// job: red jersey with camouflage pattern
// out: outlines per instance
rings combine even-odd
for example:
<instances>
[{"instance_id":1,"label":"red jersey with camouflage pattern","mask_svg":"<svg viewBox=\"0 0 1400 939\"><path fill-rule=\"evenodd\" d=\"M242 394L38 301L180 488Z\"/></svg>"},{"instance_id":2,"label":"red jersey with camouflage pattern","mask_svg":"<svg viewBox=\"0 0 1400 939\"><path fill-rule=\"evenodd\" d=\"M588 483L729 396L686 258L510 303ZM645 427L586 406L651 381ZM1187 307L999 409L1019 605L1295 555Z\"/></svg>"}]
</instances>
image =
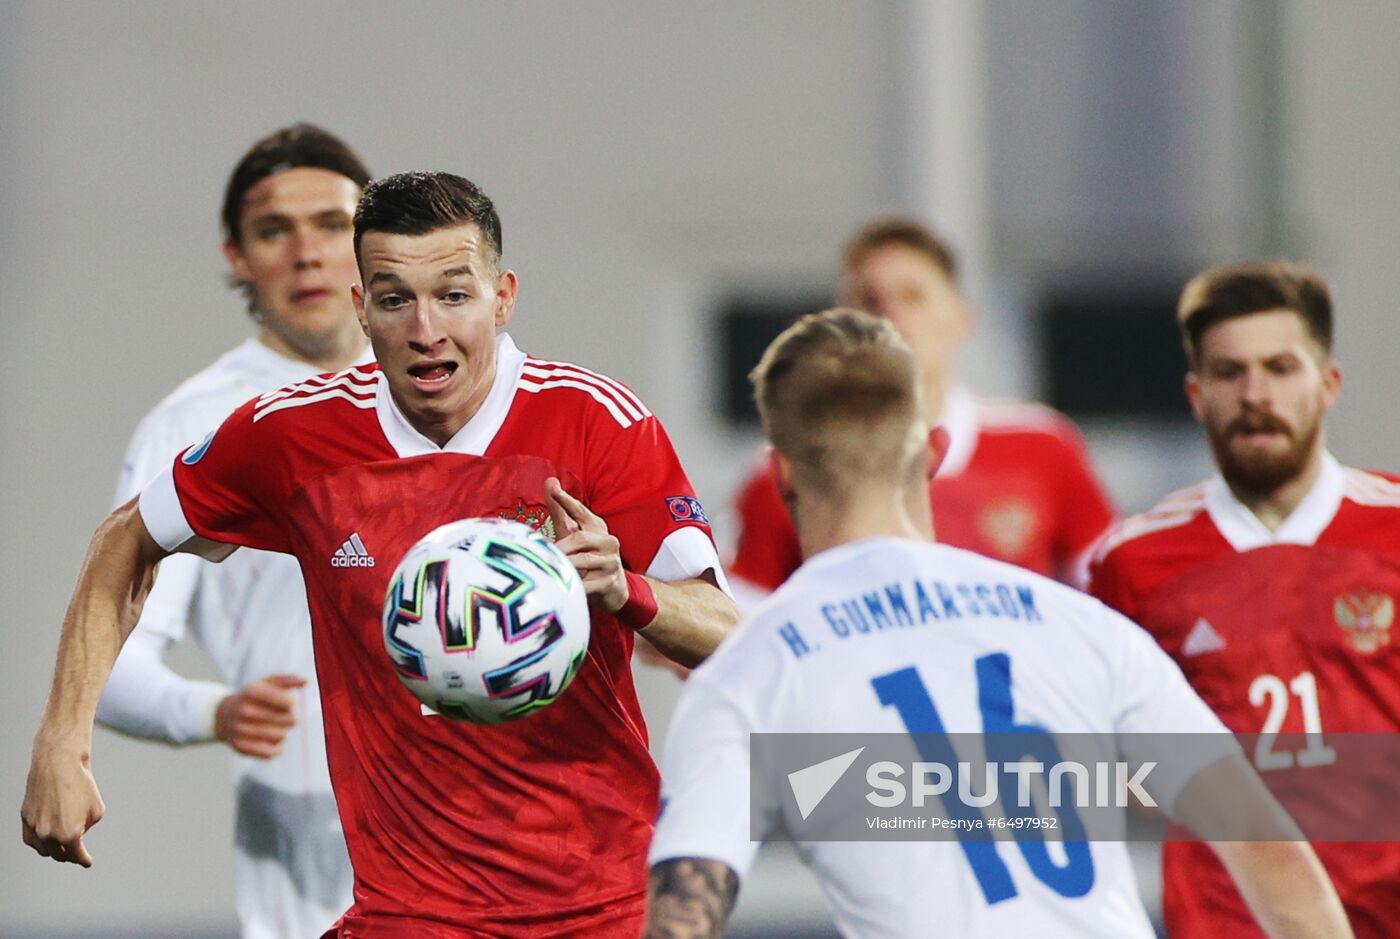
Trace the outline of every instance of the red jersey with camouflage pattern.
<instances>
[{"instance_id":1,"label":"red jersey with camouflage pattern","mask_svg":"<svg viewBox=\"0 0 1400 939\"><path fill-rule=\"evenodd\" d=\"M478 413L441 449L412 428L394 403L382 373L373 364L285 388L245 404L208 440L184 453L141 496L141 514L154 537L169 550L197 535L212 542L281 551L297 556L307 584L331 773L355 873L354 904L338 927L344 937L636 936L640 929L646 885L645 855L657 810L658 780L629 666L635 636L609 615L594 611L588 658L572 685L553 705L523 720L493 727L462 724L427 713L401 685L384 650L380 617L386 586L399 559L418 538L441 524L464 517L505 516L548 528L542 486L551 475L607 522L628 568L670 581L720 570L706 520L662 425L626 387L578 367L526 358L503 334L498 341L496 378Z\"/></svg>"},{"instance_id":2,"label":"red jersey with camouflage pattern","mask_svg":"<svg viewBox=\"0 0 1400 939\"><path fill-rule=\"evenodd\" d=\"M1400 642L1394 641L1396 601L1400 596L1400 483L1388 476L1342 467L1328 455L1317 483L1280 528L1270 533L1219 478L1173 495L1148 512L1125 521L1106 538L1090 568L1090 592L1140 623L1178 663L1193 687L1235 733L1297 735L1286 749L1264 737L1254 748L1254 762L1268 782L1272 771L1297 769L1296 780L1307 772L1335 774L1335 752L1327 746L1327 733L1400 733ZM1262 936L1225 870L1204 843L1168 842L1164 847L1164 914L1172 938ZM1391 936L1400 913L1400 844L1322 842L1314 844L1349 912L1357 937ZM1338 819L1365 808L1366 800L1346 793L1347 778L1338 774L1338 784L1307 785L1308 799L1334 802L1325 809Z\"/></svg>"}]
</instances>

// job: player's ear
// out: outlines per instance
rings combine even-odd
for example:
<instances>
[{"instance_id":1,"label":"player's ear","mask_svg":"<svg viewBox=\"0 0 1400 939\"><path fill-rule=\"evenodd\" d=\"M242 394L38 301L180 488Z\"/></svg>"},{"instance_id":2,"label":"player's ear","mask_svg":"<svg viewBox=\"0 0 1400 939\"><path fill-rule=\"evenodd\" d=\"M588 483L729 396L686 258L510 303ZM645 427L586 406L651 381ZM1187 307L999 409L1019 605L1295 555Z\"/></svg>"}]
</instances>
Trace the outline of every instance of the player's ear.
<instances>
[{"instance_id":1,"label":"player's ear","mask_svg":"<svg viewBox=\"0 0 1400 939\"><path fill-rule=\"evenodd\" d=\"M928 437L928 464L927 477L932 478L937 472L947 455L951 447L951 439L949 431L942 425L936 425L930 431Z\"/></svg>"},{"instance_id":2,"label":"player's ear","mask_svg":"<svg viewBox=\"0 0 1400 939\"><path fill-rule=\"evenodd\" d=\"M369 337L369 330L366 312L365 296L363 290L359 284L353 284L350 289L351 291L352 302L355 310L357 319L365 335Z\"/></svg>"},{"instance_id":3,"label":"player's ear","mask_svg":"<svg viewBox=\"0 0 1400 939\"><path fill-rule=\"evenodd\" d=\"M518 279L512 270L507 269L499 274L497 278L496 295L496 308L494 322L497 327L505 327L513 315L518 287Z\"/></svg>"},{"instance_id":4,"label":"player's ear","mask_svg":"<svg viewBox=\"0 0 1400 939\"><path fill-rule=\"evenodd\" d=\"M1324 363L1321 374L1323 391L1324 411L1328 411L1335 405L1340 393L1342 382L1342 372L1336 362L1329 358Z\"/></svg>"},{"instance_id":5,"label":"player's ear","mask_svg":"<svg viewBox=\"0 0 1400 939\"><path fill-rule=\"evenodd\" d=\"M239 245L230 240L225 242L222 247L224 255L230 267L231 273L234 279L245 284L249 283L252 279L250 269Z\"/></svg>"},{"instance_id":6,"label":"player's ear","mask_svg":"<svg viewBox=\"0 0 1400 939\"><path fill-rule=\"evenodd\" d=\"M1201 393L1198 379L1194 371L1187 371L1184 380L1184 388L1186 396L1194 415L1198 422L1204 422L1201 406Z\"/></svg>"},{"instance_id":7,"label":"player's ear","mask_svg":"<svg viewBox=\"0 0 1400 939\"><path fill-rule=\"evenodd\" d=\"M771 448L769 452L769 462L772 475L778 490L785 504L790 504L794 495L794 490L792 484L792 463L790 459L775 448Z\"/></svg>"}]
</instances>

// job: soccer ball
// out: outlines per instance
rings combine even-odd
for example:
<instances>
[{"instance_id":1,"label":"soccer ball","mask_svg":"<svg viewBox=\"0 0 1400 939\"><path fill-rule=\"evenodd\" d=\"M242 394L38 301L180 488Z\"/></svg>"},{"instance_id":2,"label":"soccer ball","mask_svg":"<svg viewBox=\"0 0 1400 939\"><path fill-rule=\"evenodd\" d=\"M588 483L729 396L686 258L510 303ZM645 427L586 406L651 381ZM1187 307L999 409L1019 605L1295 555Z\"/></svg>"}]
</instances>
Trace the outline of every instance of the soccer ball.
<instances>
[{"instance_id":1,"label":"soccer ball","mask_svg":"<svg viewBox=\"0 0 1400 939\"><path fill-rule=\"evenodd\" d=\"M385 648L401 681L425 706L445 716L477 724L496 724L527 716L557 700L583 664L590 637L589 609L583 585L573 566L545 536L521 524L500 519L467 519L444 525L427 534L408 551L393 574L386 594L382 619Z\"/></svg>"}]
</instances>

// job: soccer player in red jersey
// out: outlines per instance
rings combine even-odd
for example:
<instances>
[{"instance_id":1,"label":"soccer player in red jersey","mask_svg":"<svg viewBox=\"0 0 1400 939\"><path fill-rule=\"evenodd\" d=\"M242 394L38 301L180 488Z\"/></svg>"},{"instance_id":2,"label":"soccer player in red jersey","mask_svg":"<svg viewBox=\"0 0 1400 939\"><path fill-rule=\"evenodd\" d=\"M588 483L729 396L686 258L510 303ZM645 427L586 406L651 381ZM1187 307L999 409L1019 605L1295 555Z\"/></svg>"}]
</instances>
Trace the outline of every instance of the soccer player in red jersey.
<instances>
[{"instance_id":1,"label":"soccer player in red jersey","mask_svg":"<svg viewBox=\"0 0 1400 939\"><path fill-rule=\"evenodd\" d=\"M241 545L294 554L306 579L332 778L355 873L354 904L333 933L342 937L637 936L644 912L647 846L657 812L658 782L628 664L637 633L682 665L695 665L714 649L736 620L705 517L660 422L626 386L577 366L527 357L503 331L515 308L517 276L500 265L501 227L491 200L465 178L410 172L367 186L354 219L361 286L353 287L353 301L379 363L317 378L254 398L102 524L93 542L64 625L54 684L37 740L22 814L25 841L44 855L89 866L82 835L104 812L90 769L91 724L101 685L138 612L157 560L176 549L215 558ZM588 660L563 698L527 719L498 726L468 726L428 713L402 688L383 649L380 616L385 586L398 558L422 535L448 520L481 516L515 517L550 531L582 575L595 617Z\"/></svg>"},{"instance_id":2,"label":"soccer player in red jersey","mask_svg":"<svg viewBox=\"0 0 1400 939\"><path fill-rule=\"evenodd\" d=\"M1315 271L1292 263L1268 262L1213 268L1193 279L1184 289L1177 314L1190 364L1185 386L1193 411L1205 429L1220 473L1203 484L1168 496L1152 510L1125 521L1105 539L1091 567L1091 591L1147 628L1226 724L1240 734L1298 734L1296 746L1262 735L1253 755L1262 772L1293 769L1295 777L1328 772L1337 759L1326 734L1400 732L1400 645L1391 640L1396 601L1400 593L1400 485L1392 477L1342 466L1327 450L1322 420L1338 399L1341 375L1332 358L1332 312L1328 286ZM1203 845L1168 841L1164 848L1164 914L1173 938L1259 936L1225 872ZM1400 844L1317 843L1359 938L1393 935L1400 908ZM1307 786L1308 797L1341 818L1364 808L1330 784Z\"/></svg>"},{"instance_id":3,"label":"soccer player in red jersey","mask_svg":"<svg viewBox=\"0 0 1400 939\"><path fill-rule=\"evenodd\" d=\"M855 235L845 248L839 294L842 303L890 320L917 355L928 412L948 436L945 456L929 486L941 541L1081 585L1087 554L1115 517L1110 501L1092 467L1080 433L1065 417L1042 405L978 399L954 378L956 355L972 330L973 315L957 284L955 259L949 248L923 225L903 218L877 219ZM796 531L767 461L743 485L737 500L740 533L730 573L746 585L766 592L777 588L802 562Z\"/></svg>"}]
</instances>

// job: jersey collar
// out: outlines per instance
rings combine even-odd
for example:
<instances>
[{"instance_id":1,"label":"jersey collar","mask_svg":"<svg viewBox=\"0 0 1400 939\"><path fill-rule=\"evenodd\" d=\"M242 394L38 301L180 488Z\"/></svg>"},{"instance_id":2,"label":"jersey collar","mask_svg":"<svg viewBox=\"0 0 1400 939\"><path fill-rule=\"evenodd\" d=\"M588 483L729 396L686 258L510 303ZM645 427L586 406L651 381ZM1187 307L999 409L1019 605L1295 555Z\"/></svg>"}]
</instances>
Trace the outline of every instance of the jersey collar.
<instances>
[{"instance_id":1,"label":"jersey collar","mask_svg":"<svg viewBox=\"0 0 1400 939\"><path fill-rule=\"evenodd\" d=\"M526 357L515 345L507 333L501 331L496 338L496 371L492 386L476 414L451 438L441 448L412 426L392 398L387 380L381 372L376 392L376 411L381 428L387 440L401 458L448 452L479 456L484 454L503 424L511 406Z\"/></svg>"},{"instance_id":2,"label":"jersey collar","mask_svg":"<svg viewBox=\"0 0 1400 939\"><path fill-rule=\"evenodd\" d=\"M1340 463L1329 453L1324 452L1321 472L1315 484L1277 531L1271 531L1242 503L1238 500L1218 473L1206 483L1205 503L1208 514L1221 534L1238 553L1273 544L1312 545L1334 519L1343 499L1345 488L1345 475Z\"/></svg>"},{"instance_id":3,"label":"jersey collar","mask_svg":"<svg viewBox=\"0 0 1400 939\"><path fill-rule=\"evenodd\" d=\"M965 470L974 452L979 432L976 399L965 386L955 385L946 391L943 411L937 423L950 435L948 449L936 473L935 477L947 477L959 475Z\"/></svg>"}]
</instances>

